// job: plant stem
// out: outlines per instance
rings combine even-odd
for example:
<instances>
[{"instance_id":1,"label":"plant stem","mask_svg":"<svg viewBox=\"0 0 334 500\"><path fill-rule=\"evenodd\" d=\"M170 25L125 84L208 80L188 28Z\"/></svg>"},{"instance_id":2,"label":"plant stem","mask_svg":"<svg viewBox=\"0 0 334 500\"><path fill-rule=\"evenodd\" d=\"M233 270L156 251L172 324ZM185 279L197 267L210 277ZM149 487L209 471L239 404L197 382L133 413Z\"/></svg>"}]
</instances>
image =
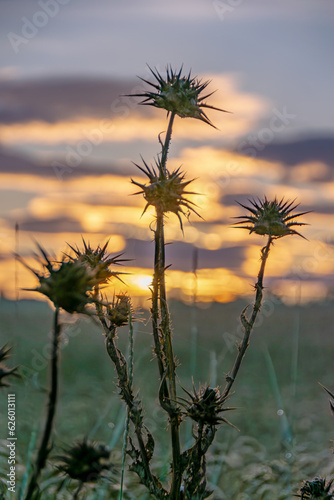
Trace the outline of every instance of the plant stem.
<instances>
[{"instance_id":1,"label":"plant stem","mask_svg":"<svg viewBox=\"0 0 334 500\"><path fill-rule=\"evenodd\" d=\"M27 500L31 499L34 492L37 486L41 472L45 465L49 452L50 452L49 443L51 436L57 401L58 385L58 366L59 342L61 327L59 324L59 308L56 307L54 315L54 321L52 346L51 369L51 377L49 394L48 399L48 408L46 421L43 435L36 461L33 474L30 480L27 493L25 498Z\"/></svg>"},{"instance_id":2,"label":"plant stem","mask_svg":"<svg viewBox=\"0 0 334 500\"><path fill-rule=\"evenodd\" d=\"M127 450L130 422L129 409L127 406L127 411L125 425L123 441L122 458L122 465L120 487L120 491L119 500L122 500L123 496L124 475L125 469L126 454ZM132 386L133 380L133 366L134 352L133 345L134 347L133 340L133 327L131 311L130 309L129 316L129 382Z\"/></svg>"},{"instance_id":3,"label":"plant stem","mask_svg":"<svg viewBox=\"0 0 334 500\"><path fill-rule=\"evenodd\" d=\"M157 220L155 234L155 246L154 269L152 288L152 303L151 314L153 334L155 349L155 353L157 357L160 377L161 380L163 380L165 370L164 355L162 349L162 345L164 345L164 339L161 339L161 333L159 330L159 290L161 279L163 279L165 267L164 238L164 216L162 212L157 212L156 215ZM166 176L166 165L169 147L171 141L172 131L175 116L175 112L171 112L164 144L162 146L162 152L159 167L161 177ZM168 398L168 393L166 384L163 381L165 398Z\"/></svg>"},{"instance_id":4,"label":"plant stem","mask_svg":"<svg viewBox=\"0 0 334 500\"><path fill-rule=\"evenodd\" d=\"M78 500L79 496L79 494L83 486L83 482L80 481L80 482L77 489L76 490L73 497L73 500Z\"/></svg>"},{"instance_id":5,"label":"plant stem","mask_svg":"<svg viewBox=\"0 0 334 500\"><path fill-rule=\"evenodd\" d=\"M166 173L166 165L168 152L171 139L173 124L175 116L175 112L171 112L171 113L168 126L164 144L162 148L162 152L160 164L163 173Z\"/></svg>"},{"instance_id":6,"label":"plant stem","mask_svg":"<svg viewBox=\"0 0 334 500\"><path fill-rule=\"evenodd\" d=\"M171 335L170 320L167 302L165 282L165 264L161 268L161 273L159 283L160 306L161 314L161 327L164 338L168 377L169 383L170 405L170 409L169 413L171 429L172 447L173 462L172 469L171 499L178 500L182 477L180 470L180 459L181 453L180 448L179 425L179 412L176 405L177 396L176 387L175 370L176 368L174 356ZM164 249L163 231L161 237L163 251ZM165 260L164 251L162 252L163 264Z\"/></svg>"},{"instance_id":7,"label":"plant stem","mask_svg":"<svg viewBox=\"0 0 334 500\"><path fill-rule=\"evenodd\" d=\"M160 253L164 250L161 246L161 235L163 235L163 213L157 213L157 223L155 233L155 250L154 271L152 287L152 303L151 314L153 334L155 349L155 354L156 354L158 363L160 378L162 380L165 372L164 359L164 355L162 350L163 342L159 328L159 285L161 270L160 264L162 259ZM166 385L164 382L164 389L165 397L169 398L166 389Z\"/></svg>"},{"instance_id":8,"label":"plant stem","mask_svg":"<svg viewBox=\"0 0 334 500\"><path fill-rule=\"evenodd\" d=\"M196 440L192 447L187 450L183 454L186 458L184 486L185 486L184 494L186 499L191 499L195 498L199 500L207 498L206 483L206 460L205 456L214 439L217 427L209 425L203 425L203 423L198 423L197 434ZM201 497L198 493L199 489L202 489ZM197 491L197 497L195 495Z\"/></svg>"},{"instance_id":9,"label":"plant stem","mask_svg":"<svg viewBox=\"0 0 334 500\"><path fill-rule=\"evenodd\" d=\"M155 256L154 265L152 315L153 332L161 379L164 375L164 371L168 374L169 388L168 392L164 379L162 382L164 385L163 390L165 398L169 399L168 410L171 428L172 454L172 480L170 496L174 500L178 500L179 498L182 475L180 464L181 458L179 428L179 411L176 404L177 395L176 388L175 371L176 367L174 358L169 315L166 293L165 276L165 252L164 229L164 213L157 210L156 215L157 220L155 234ZM162 147L161 159L159 164L160 174L161 177L166 177L167 171L166 165L169 147L170 145L175 114L173 111L170 116L168 127L164 143ZM161 334L165 359L159 358L160 342ZM160 333L158 329L158 311L160 308Z\"/></svg>"},{"instance_id":10,"label":"plant stem","mask_svg":"<svg viewBox=\"0 0 334 500\"><path fill-rule=\"evenodd\" d=\"M141 401L133 395L133 388L129 378L132 377L132 369L130 365L130 372L128 372L127 362L123 354L117 347L115 342L116 330L116 326L112 324L109 327L104 317L101 305L96 304L96 308L97 314L105 333L106 339L106 346L107 352L114 364L116 370L121 398L126 402L129 418L133 424L139 447L139 451L135 450L136 456L138 451L138 457L132 465L132 469L139 475L141 481L157 499L164 498L166 494L165 490L161 487L158 478L152 474L150 467L150 458L145 444L143 435L145 430L146 434L149 434L148 429L144 426L143 421ZM138 459L140 454L141 462Z\"/></svg>"},{"instance_id":11,"label":"plant stem","mask_svg":"<svg viewBox=\"0 0 334 500\"><path fill-rule=\"evenodd\" d=\"M129 417L134 425L135 433L138 441L140 454L142 463L135 465L139 465L138 470L142 471L141 480L147 487L151 493L155 495L156 498L162 498L163 490L158 486L156 478L151 473L148 455L143 436L143 423L141 403L138 399L134 397L132 387L129 381L126 361L122 353L116 346L114 341L114 337L111 333L107 333L106 338L106 343L107 351L115 366L118 378L121 396L127 405Z\"/></svg>"},{"instance_id":12,"label":"plant stem","mask_svg":"<svg viewBox=\"0 0 334 500\"><path fill-rule=\"evenodd\" d=\"M252 330L262 303L263 291L263 285L264 273L266 264L270 250L270 248L274 238L269 236L267 244L261 249L261 265L259 270L257 283L255 284L256 296L251 316L249 320L247 320L246 315L247 306L241 314L241 319L244 330L244 336L242 341L238 348L238 352L232 371L226 376L227 383L223 393L223 397L226 397L230 392L239 370L244 356L249 345L249 341Z\"/></svg>"}]
</instances>

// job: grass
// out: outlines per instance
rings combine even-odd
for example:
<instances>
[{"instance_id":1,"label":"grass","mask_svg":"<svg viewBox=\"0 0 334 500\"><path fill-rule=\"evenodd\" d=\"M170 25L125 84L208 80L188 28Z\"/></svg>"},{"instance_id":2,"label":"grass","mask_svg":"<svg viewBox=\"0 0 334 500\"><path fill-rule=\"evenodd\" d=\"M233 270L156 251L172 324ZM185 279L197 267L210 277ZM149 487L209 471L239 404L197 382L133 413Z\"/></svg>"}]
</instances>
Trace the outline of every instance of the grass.
<instances>
[{"instance_id":1,"label":"grass","mask_svg":"<svg viewBox=\"0 0 334 500\"><path fill-rule=\"evenodd\" d=\"M231 396L229 405L239 407L227 416L240 431L225 425L221 426L209 455L209 479L216 485L214 498L240 498L259 498L271 498L274 490L270 489L285 481L288 489L290 483L296 492L302 480L321 475L329 477L334 471L334 464L330 449L333 432L333 424L326 397L318 382L333 389L332 373L326 367L332 366L332 319L333 303L329 302L299 307L289 307L277 303L272 314L255 328L252 343L234 387L236 394ZM62 321L70 321L65 328L61 354L61 383L52 456L59 454L62 448L95 430L91 439L114 444L112 461L121 464L122 437L124 426L124 407L117 394L114 368L105 354L104 341L101 330L91 319L80 317L75 321L65 314ZM18 473L22 478L34 427L44 410L45 392L47 386L46 337L52 326L52 310L46 303L22 300L16 309L14 303L2 299L0 303L0 333L1 345L9 340L14 349L14 358L6 365L19 364L27 377L22 381L14 382L9 392L15 392L17 404L17 441ZM230 343L225 342L227 331L232 337L238 326L236 318L245 305L240 301L228 304L213 304L197 309L197 373L190 373L190 357L191 327L189 323L190 307L180 302L170 301L175 354L182 362L177 371L179 382L189 390L192 374L195 384L208 380L212 371L213 351L217 360L217 384L224 386L224 375L231 367L236 354ZM152 342L148 320L150 314L145 310L145 321L135 324L136 348L134 362L134 389L139 391L146 409L145 420L161 441L157 442L155 468L168 471L170 457L166 457L165 447L169 439L169 431L165 427L162 409L156 403L156 380L152 378L152 370L157 380L158 375L153 366ZM266 365L266 350L269 354L277 377L277 383L293 438L289 457L280 430L282 417L277 414L277 401L270 380L272 376ZM140 494L131 498L147 498L146 493L139 488L136 476L126 470L124 499ZM2 389L0 404L0 421L1 435L6 439L6 389ZM294 356L293 342L297 316L300 317L299 334L299 349L297 371L293 362ZM121 349L126 353L128 338L127 328L121 328L119 332ZM115 484L108 489L117 491L120 475L120 468L115 474ZM252 491L252 484L262 485L263 495ZM290 499L288 491L283 489L283 496L276 498ZM103 498L118 498L112 493ZM6 450L3 442L2 451L6 458ZM0 470L6 470L5 460ZM180 440L184 444L185 436Z\"/></svg>"}]
</instances>

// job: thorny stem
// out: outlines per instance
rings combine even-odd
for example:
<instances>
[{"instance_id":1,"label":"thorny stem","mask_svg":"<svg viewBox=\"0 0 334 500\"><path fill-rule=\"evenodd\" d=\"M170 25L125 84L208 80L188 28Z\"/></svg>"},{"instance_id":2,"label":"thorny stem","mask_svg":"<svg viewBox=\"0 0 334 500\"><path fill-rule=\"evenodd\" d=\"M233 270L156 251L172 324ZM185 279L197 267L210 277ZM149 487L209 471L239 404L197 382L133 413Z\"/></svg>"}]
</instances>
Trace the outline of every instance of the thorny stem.
<instances>
[{"instance_id":1,"label":"thorny stem","mask_svg":"<svg viewBox=\"0 0 334 500\"><path fill-rule=\"evenodd\" d=\"M106 337L106 343L107 351L115 366L118 378L121 395L127 405L130 419L134 425L135 433L138 441L141 459L145 471L146 481L146 485L151 493L155 494L156 498L160 498L159 494L162 493L151 472L148 458L143 436L142 412L141 408L140 401L134 398L133 391L129 381L126 364L126 360L115 344L114 339L112 334L108 333Z\"/></svg>"},{"instance_id":2,"label":"thorny stem","mask_svg":"<svg viewBox=\"0 0 334 500\"><path fill-rule=\"evenodd\" d=\"M126 403L129 417L134 426L135 433L137 438L142 465L145 477L141 479L142 481L156 498L164 498L167 494L162 488L157 478L153 476L150 467L148 454L143 437L144 427L142 419L142 409L140 400L134 396L132 386L128 372L127 363L125 357L115 344L116 328L114 325L108 326L103 314L101 305L96 304L97 314L105 332L107 353L113 362L116 370L121 397Z\"/></svg>"},{"instance_id":3,"label":"thorny stem","mask_svg":"<svg viewBox=\"0 0 334 500\"><path fill-rule=\"evenodd\" d=\"M192 499L199 486L205 482L206 485L206 463L205 456L214 439L216 431L215 426L203 425L203 423L199 423L198 426L196 440L192 447L187 450L182 454L185 458L185 479L184 483L185 489L185 498ZM205 497L196 497L197 498L207 498Z\"/></svg>"},{"instance_id":4,"label":"thorny stem","mask_svg":"<svg viewBox=\"0 0 334 500\"><path fill-rule=\"evenodd\" d=\"M169 147L171 141L172 129L175 116L175 112L172 112L170 118L164 144L162 148L162 153L160 165L163 173L166 173L166 166L167 158Z\"/></svg>"},{"instance_id":5,"label":"thorny stem","mask_svg":"<svg viewBox=\"0 0 334 500\"><path fill-rule=\"evenodd\" d=\"M120 487L120 491L119 500L122 500L123 496L124 477L125 467L126 453L128 441L130 424L129 407L127 410L123 440L122 459L122 465ZM130 308L129 317L129 382L132 387L133 379L133 364L134 354L133 349L134 345L133 332L133 327L131 310Z\"/></svg>"},{"instance_id":6,"label":"thorny stem","mask_svg":"<svg viewBox=\"0 0 334 500\"><path fill-rule=\"evenodd\" d=\"M182 476L180 472L180 457L181 453L180 448L179 425L179 413L175 402L177 399L175 373L176 367L175 363L171 336L171 332L169 314L167 302L165 282L165 263L163 231L161 235L162 242L161 247L163 250L162 254L163 262L163 266L160 267L161 273L159 283L160 304L161 316L161 328L163 333L165 345L165 353L167 360L167 370L169 382L169 392L171 397L171 401L169 413L171 428L173 464L172 473L171 498L174 500L178 500Z\"/></svg>"},{"instance_id":7,"label":"thorny stem","mask_svg":"<svg viewBox=\"0 0 334 500\"><path fill-rule=\"evenodd\" d=\"M163 341L162 343L161 334L159 330L159 288L160 272L161 252L165 250L161 245L161 233L163 236L163 214L158 213L157 216L157 224L155 232L155 252L154 271L152 287L152 307L151 312L153 335L155 347L155 353L157 357L160 377L161 381L163 379L165 370L164 363L164 357L162 349ZM165 396L168 397L166 387L164 389Z\"/></svg>"},{"instance_id":8,"label":"thorny stem","mask_svg":"<svg viewBox=\"0 0 334 500\"><path fill-rule=\"evenodd\" d=\"M226 397L229 393L232 387L242 362L244 356L249 345L249 341L252 330L262 303L263 291L263 281L265 268L271 245L274 239L272 236L269 236L267 244L261 249L261 264L256 285L255 283L256 296L251 316L249 320L247 320L246 315L247 306L241 314L241 319L244 330L244 336L242 341L238 348L238 353L232 370L226 377L227 382L222 397Z\"/></svg>"},{"instance_id":9,"label":"thorny stem","mask_svg":"<svg viewBox=\"0 0 334 500\"><path fill-rule=\"evenodd\" d=\"M43 435L36 461L33 474L30 480L26 496L26 500L31 499L34 492L36 490L41 472L45 465L50 450L49 445L53 424L57 402L58 382L58 350L61 327L59 324L59 308L56 307L54 315L53 337L52 344L51 371L51 377L49 394L48 399L48 408L46 421Z\"/></svg>"},{"instance_id":10,"label":"thorny stem","mask_svg":"<svg viewBox=\"0 0 334 500\"><path fill-rule=\"evenodd\" d=\"M157 220L155 234L155 252L153 286L152 317L153 333L160 374L162 381L165 398L169 399L169 408L168 412L170 421L171 430L172 452L172 481L170 493L171 499L175 500L179 499L182 476L181 467L181 458L179 428L180 423L179 412L175 403L177 399L175 372L175 363L171 336L171 332L169 314L167 302L165 280L165 253L164 230L164 214L158 210L156 214ZM175 113L173 111L170 116L169 122L164 144L163 143L160 164L160 175L166 175L166 163L170 144ZM163 377L167 372L169 384L169 392ZM158 318L159 304L160 306L160 333L158 326ZM162 335L163 354L161 351L160 341Z\"/></svg>"},{"instance_id":11,"label":"thorny stem","mask_svg":"<svg viewBox=\"0 0 334 500\"><path fill-rule=\"evenodd\" d=\"M155 233L155 246L154 269L152 288L152 305L151 312L153 335L155 347L155 353L157 357L160 377L161 380L163 380L165 370L164 359L164 354L162 350L163 341L159 328L159 287L162 277L164 278L165 263L164 234L164 228L163 230L164 220L163 213L157 212L157 223ZM161 174L166 174L166 165L169 146L171 141L172 129L175 116L175 112L172 112L170 118L164 143L162 146L162 152L159 167ZM168 397L168 391L165 383L163 381L165 397Z\"/></svg>"}]
</instances>

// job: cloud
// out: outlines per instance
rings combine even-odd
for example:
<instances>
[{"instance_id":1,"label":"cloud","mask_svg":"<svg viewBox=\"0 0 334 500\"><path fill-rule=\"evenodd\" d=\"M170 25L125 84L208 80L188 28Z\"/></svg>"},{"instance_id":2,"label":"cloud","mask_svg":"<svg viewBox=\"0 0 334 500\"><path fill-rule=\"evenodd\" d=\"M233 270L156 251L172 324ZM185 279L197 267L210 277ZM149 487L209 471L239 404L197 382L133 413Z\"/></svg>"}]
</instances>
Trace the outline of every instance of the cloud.
<instances>
[{"instance_id":1,"label":"cloud","mask_svg":"<svg viewBox=\"0 0 334 500\"><path fill-rule=\"evenodd\" d=\"M111 113L125 113L127 109L135 106L136 100L128 98L120 99L120 95L132 93L133 89L144 88L139 82L126 80L96 79L91 79L87 78L50 79L27 81L14 80L8 81L0 81L1 108L0 119L1 123L27 123L35 121L39 121L51 124L68 120L74 117L87 116L109 119Z\"/></svg>"},{"instance_id":2,"label":"cloud","mask_svg":"<svg viewBox=\"0 0 334 500\"><path fill-rule=\"evenodd\" d=\"M167 126L163 111L144 106L138 106L139 98L120 96L121 93L142 93L147 85L123 82L92 80L70 81L51 81L6 84L0 82L0 91L3 95L0 131L3 143L12 145L30 143L38 144L77 143L77 147L86 151L88 146L92 149L103 142L129 142L138 139L150 141ZM191 137L193 141L220 140L240 136L251 130L269 109L269 104L265 99L239 90L236 75L204 75L203 80L214 80L215 87L211 90L219 89L210 99L210 104L223 109L228 109L232 115L210 110L209 114L219 131L215 131L198 120L176 120L174 132L179 141ZM90 153L81 152L83 156Z\"/></svg>"},{"instance_id":3,"label":"cloud","mask_svg":"<svg viewBox=\"0 0 334 500\"><path fill-rule=\"evenodd\" d=\"M197 269L213 269L223 266L229 269L237 270L243 261L245 253L245 247L236 245L228 248L224 248L216 250L209 250L205 248L198 249L197 256ZM191 272L193 268L194 249L194 245L183 241L178 241L166 246L166 261L167 265L171 264L171 269ZM134 259L136 266L146 268L152 266L154 254L154 245L152 241L144 241L132 239L128 239L125 251L127 257Z\"/></svg>"},{"instance_id":4,"label":"cloud","mask_svg":"<svg viewBox=\"0 0 334 500\"><path fill-rule=\"evenodd\" d=\"M314 162L285 165L279 158L279 151L273 160L262 158L251 159L220 147L198 145L180 150L179 156L170 159L169 168L183 167L188 179L197 178L192 189L200 194L191 196L204 220L192 214L182 233L177 216L169 213L165 226L167 243L174 242L166 247L167 263L172 265L170 291L187 299L191 297L193 247L199 248L200 293L204 300L209 300L209 286L213 286L211 297L224 301L239 294L248 293L252 279L258 271L260 250L264 243L264 238L233 227L234 218L245 212L235 201L246 202L247 198L258 196L297 198L296 202L301 202L299 211L314 210L302 218L310 226L301 227L301 232L308 238L308 242L295 236L279 240L272 251L267 269L268 285L273 284L278 276L293 274L306 282L334 275L332 216L334 209L334 181L312 180L319 175L319 164L327 179L331 168L328 164ZM65 250L65 240L72 244L80 243L80 235L99 244L111 235L117 249L126 250L129 258L135 257L138 277L131 279L131 287L142 295L149 282L149 270L152 266L154 213L151 209L142 217L145 200L140 196L131 196L136 190L126 175L106 174L103 164L94 174L67 175L63 183L54 176L41 174L45 168L31 159L25 160L3 151L0 175L0 191L9 190L10 205L6 206L6 198L1 196L2 262L11 255L15 239L14 228L17 221L20 229L20 252L29 256L34 246L32 236L56 254ZM232 293L220 292L218 288L218 276L233 288ZM143 182L142 174L133 167L133 178ZM321 157L322 151L314 150L312 155ZM281 143L282 159L285 147ZM303 148L303 142L294 149ZM315 288L310 287L306 297Z\"/></svg>"},{"instance_id":5,"label":"cloud","mask_svg":"<svg viewBox=\"0 0 334 500\"><path fill-rule=\"evenodd\" d=\"M334 165L334 136L318 136L314 137L310 136L282 142L273 142L258 152L258 156L272 161L280 161L286 165L291 166L308 163L315 162L323 163L332 168L331 174L333 177ZM320 172L320 177L324 175L324 180L327 180L324 172Z\"/></svg>"},{"instance_id":6,"label":"cloud","mask_svg":"<svg viewBox=\"0 0 334 500\"><path fill-rule=\"evenodd\" d=\"M0 48L3 64L7 68L14 65L22 79L43 76L53 76L54 88L60 81L60 75L68 74L79 82L79 75L120 76L124 78L130 74L132 82L136 74L144 75L146 62L163 70L166 64L170 62L178 67L184 62L187 71L191 66L195 72L236 72L243 76L244 88L269 97L274 105L285 104L299 116L293 128L310 130L312 126L332 130L333 126L329 103L331 98L333 75L333 66L331 62L331 48L333 44L332 15L334 5L326 0L266 2L262 0L246 1L222 1L189 0L172 3L145 1L139 3L132 0L126 4L101 0L97 9L89 0L81 0L80 9L75 1L59 9L59 13L48 20L47 25L37 30L36 36L21 45L15 58L13 48L6 36L9 31L22 34L23 16L31 21L36 13L41 10L38 2L16 0L3 2L1 21L3 22L4 42ZM59 97L55 89L50 100L44 99L43 114ZM36 120L34 108L26 102L22 113ZM11 120L17 111L12 100L11 109L5 109L6 120ZM97 96L93 96L97 110L101 106ZM59 113L67 113L59 101ZM314 100L314 89L322 89ZM217 4L223 7L220 11L214 8ZM33 86L33 81L25 80L27 84ZM225 15L220 15L225 8Z\"/></svg>"},{"instance_id":7,"label":"cloud","mask_svg":"<svg viewBox=\"0 0 334 500\"><path fill-rule=\"evenodd\" d=\"M15 151L9 151L0 145L0 174L4 180L3 174L7 175L7 178L15 176L19 181L21 176L35 176L41 180L48 180L52 182L54 180L71 181L79 177L96 176L102 176L108 174L118 174L130 175L134 170L130 163L128 167L124 167L124 163L106 161L104 166L97 164L88 158L80 156L78 152L72 149L66 149L63 154L57 153L52 160L47 161L25 155L20 154ZM64 172L60 179L56 173L64 169Z\"/></svg>"},{"instance_id":8,"label":"cloud","mask_svg":"<svg viewBox=\"0 0 334 500\"><path fill-rule=\"evenodd\" d=\"M34 217L29 217L20 222L19 227L21 231L36 233L78 233L80 234L84 232L82 225L76 220L65 217L49 218L45 220Z\"/></svg>"}]
</instances>

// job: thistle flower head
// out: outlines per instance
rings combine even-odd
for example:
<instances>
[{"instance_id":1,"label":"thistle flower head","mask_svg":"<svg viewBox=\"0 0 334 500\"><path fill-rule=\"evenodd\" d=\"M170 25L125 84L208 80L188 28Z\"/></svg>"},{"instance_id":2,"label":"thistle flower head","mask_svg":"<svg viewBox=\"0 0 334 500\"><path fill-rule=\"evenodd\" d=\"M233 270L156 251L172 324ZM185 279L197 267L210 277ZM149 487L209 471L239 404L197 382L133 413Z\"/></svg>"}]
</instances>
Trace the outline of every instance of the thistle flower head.
<instances>
[{"instance_id":1,"label":"thistle flower head","mask_svg":"<svg viewBox=\"0 0 334 500\"><path fill-rule=\"evenodd\" d=\"M334 498L334 492L330 491L332 486L333 480L326 482L326 479L316 477L313 481L305 481L304 484L300 490L301 495L295 495L302 499L307 499L311 500L316 499L326 500L330 500Z\"/></svg>"},{"instance_id":2,"label":"thistle flower head","mask_svg":"<svg viewBox=\"0 0 334 500\"><path fill-rule=\"evenodd\" d=\"M98 282L94 275L88 267L78 262L68 262L62 261L59 268L53 268L47 276L39 275L40 286L35 290L47 296L54 304L70 313L79 312L84 312L85 306L92 301L88 293Z\"/></svg>"},{"instance_id":3,"label":"thistle flower head","mask_svg":"<svg viewBox=\"0 0 334 500\"><path fill-rule=\"evenodd\" d=\"M98 246L94 249L83 239L84 248L81 252L78 247L69 246L74 253L76 257L68 256L71 261L77 261L85 264L94 272L99 284L106 284L110 279L115 277L121 281L119 275L124 273L110 271L109 266L114 265L120 265L124 262L130 260L119 258L124 254L119 254L113 257L106 252L109 241L102 247Z\"/></svg>"},{"instance_id":4,"label":"thistle flower head","mask_svg":"<svg viewBox=\"0 0 334 500\"><path fill-rule=\"evenodd\" d=\"M227 397L228 396L223 397L220 393L218 388L212 388L208 386L201 386L198 392L193 386L193 393L188 392L187 390L183 389L186 392L190 399L178 398L180 399L180 403L185 409L183 413L188 416L193 420L200 424L213 426L224 422L232 425L229 421L220 415L222 412L234 409L229 407L224 407Z\"/></svg>"},{"instance_id":5,"label":"thistle flower head","mask_svg":"<svg viewBox=\"0 0 334 500\"><path fill-rule=\"evenodd\" d=\"M140 194L142 193L147 203L143 212L144 214L150 205L154 206L157 212L161 214L171 212L178 216L180 223L181 229L183 229L182 220L180 214L188 216L183 209L186 208L189 212L191 211L200 216L194 208L195 204L184 196L197 193L186 190L187 186L194 180L186 181L184 179L185 177L179 168L171 172L162 169L158 159L156 162L156 169L147 165L143 159L144 168L136 165L149 179L149 184L142 184L133 180L130 181L142 190L134 194Z\"/></svg>"},{"instance_id":6,"label":"thistle flower head","mask_svg":"<svg viewBox=\"0 0 334 500\"><path fill-rule=\"evenodd\" d=\"M115 325L117 327L125 326L129 320L130 312L132 312L131 299L127 294L123 293L115 296L112 303L107 305L106 308L107 313L107 317L111 324Z\"/></svg>"},{"instance_id":7,"label":"thistle flower head","mask_svg":"<svg viewBox=\"0 0 334 500\"><path fill-rule=\"evenodd\" d=\"M280 202L276 198L272 201L268 201L265 196L264 200L249 200L252 206L246 206L240 203L238 204L240 205L251 213L251 215L246 215L235 218L243 219L235 224L243 224L241 227L257 234L270 236L274 238L279 238L288 235L292 235L296 234L304 238L302 235L292 228L294 226L302 226L307 224L295 221L296 218L308 213L310 212L292 213L299 205L293 205L294 201L290 202L283 199L283 197Z\"/></svg>"},{"instance_id":8,"label":"thistle flower head","mask_svg":"<svg viewBox=\"0 0 334 500\"><path fill-rule=\"evenodd\" d=\"M41 293L46 296L53 302L55 306L61 308L70 313L78 312L81 313L86 313L86 307L88 303L94 302L91 293L94 287L100 283L99 272L95 269L90 268L87 263L79 260L67 260L65 258L60 262L51 262L50 258L44 249L39 245L37 245L43 258L36 256L38 260L41 264L44 272L38 272L31 268L20 258L23 265L33 272L39 281L39 286L32 290Z\"/></svg>"},{"instance_id":9,"label":"thistle flower head","mask_svg":"<svg viewBox=\"0 0 334 500\"><path fill-rule=\"evenodd\" d=\"M140 104L153 106L164 109L169 113L171 112L183 118L188 117L198 119L206 123L215 128L203 110L203 108L207 108L224 112L228 111L206 104L204 101L214 93L212 92L203 96L201 95L211 81L202 82L195 77L191 77L191 72L186 76L182 75L182 67L178 72L174 72L170 65L166 67L166 79L163 78L157 69L153 70L149 68L157 83L153 83L141 78L146 83L155 89L154 91L149 91L139 94L133 94L134 96L143 97L144 99Z\"/></svg>"},{"instance_id":10,"label":"thistle flower head","mask_svg":"<svg viewBox=\"0 0 334 500\"><path fill-rule=\"evenodd\" d=\"M0 348L0 388L3 387L9 387L10 385L7 380L5 380L7 377L12 376L19 378L21 378L21 376L17 373L18 367L11 368L11 369L6 366L4 362L6 360L10 357L9 353L12 349L6 346L8 345L5 345Z\"/></svg>"},{"instance_id":11,"label":"thistle flower head","mask_svg":"<svg viewBox=\"0 0 334 500\"><path fill-rule=\"evenodd\" d=\"M82 440L66 450L63 456L57 457L63 462L56 468L72 479L77 480L83 483L91 482L95 482L100 478L103 471L110 471L113 465L108 461L110 456L110 450L105 445L92 443L85 440Z\"/></svg>"}]
</instances>

